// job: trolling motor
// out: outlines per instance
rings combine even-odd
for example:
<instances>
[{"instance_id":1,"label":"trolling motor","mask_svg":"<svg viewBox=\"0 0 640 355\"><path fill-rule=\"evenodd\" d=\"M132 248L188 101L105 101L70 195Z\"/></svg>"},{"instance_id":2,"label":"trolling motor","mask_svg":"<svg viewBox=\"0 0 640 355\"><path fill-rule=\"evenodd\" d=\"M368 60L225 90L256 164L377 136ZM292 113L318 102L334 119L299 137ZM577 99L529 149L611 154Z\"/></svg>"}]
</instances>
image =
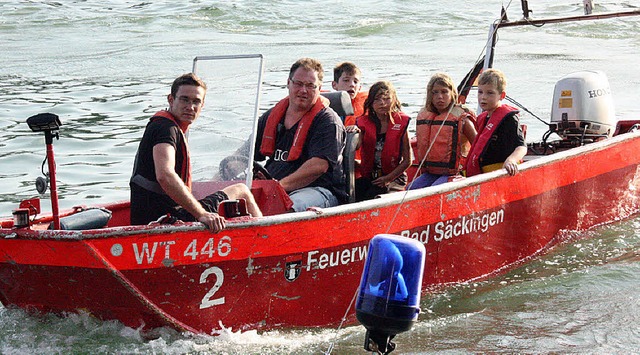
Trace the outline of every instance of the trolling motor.
<instances>
[{"instance_id":1,"label":"trolling motor","mask_svg":"<svg viewBox=\"0 0 640 355\"><path fill-rule=\"evenodd\" d=\"M48 183L50 183L51 199L54 227L56 229L60 229L60 222L57 191L54 154L53 149L53 138L59 139L58 130L61 125L61 121L57 115L50 113L41 113L28 118L27 123L30 129L34 132L44 132L47 154L42 164L42 170L45 178L39 176L36 180L36 189L41 195L46 191ZM44 173L44 163L48 161L48 172Z\"/></svg>"},{"instance_id":2,"label":"trolling motor","mask_svg":"<svg viewBox=\"0 0 640 355\"><path fill-rule=\"evenodd\" d=\"M391 340L399 333L409 330L417 320L420 309L420 296L426 252L423 244L416 240L389 234L378 234L370 241L369 248L356 303L356 316L359 322L367 329L364 345L365 350L387 355L394 350L396 346Z\"/></svg>"}]
</instances>

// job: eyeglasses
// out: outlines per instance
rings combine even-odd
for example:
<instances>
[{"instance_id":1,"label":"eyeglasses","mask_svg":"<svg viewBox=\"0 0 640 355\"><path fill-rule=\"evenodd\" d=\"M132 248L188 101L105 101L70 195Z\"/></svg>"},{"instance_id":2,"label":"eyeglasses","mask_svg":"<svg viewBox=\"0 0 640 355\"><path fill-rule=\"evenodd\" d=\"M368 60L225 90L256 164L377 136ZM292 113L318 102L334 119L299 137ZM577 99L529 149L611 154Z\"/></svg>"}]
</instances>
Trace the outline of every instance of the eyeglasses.
<instances>
[{"instance_id":1,"label":"eyeglasses","mask_svg":"<svg viewBox=\"0 0 640 355\"><path fill-rule=\"evenodd\" d=\"M300 89L303 87L304 87L309 90L316 90L319 86L314 83L307 83L297 80L291 78L289 79L296 89Z\"/></svg>"},{"instance_id":2,"label":"eyeglasses","mask_svg":"<svg viewBox=\"0 0 640 355\"><path fill-rule=\"evenodd\" d=\"M178 100L181 104L186 105L199 107L202 105L202 101L199 99L194 99L192 100L185 96L182 96L178 97Z\"/></svg>"}]
</instances>

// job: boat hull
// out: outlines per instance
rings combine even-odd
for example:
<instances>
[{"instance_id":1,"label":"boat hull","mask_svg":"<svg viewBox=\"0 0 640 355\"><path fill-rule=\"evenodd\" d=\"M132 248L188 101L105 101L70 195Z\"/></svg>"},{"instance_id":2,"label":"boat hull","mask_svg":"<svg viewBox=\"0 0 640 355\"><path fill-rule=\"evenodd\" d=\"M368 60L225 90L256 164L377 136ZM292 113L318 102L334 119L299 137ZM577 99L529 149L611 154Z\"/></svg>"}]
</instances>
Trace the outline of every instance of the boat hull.
<instances>
[{"instance_id":1,"label":"boat hull","mask_svg":"<svg viewBox=\"0 0 640 355\"><path fill-rule=\"evenodd\" d=\"M47 312L71 312L84 311L103 319L117 319L132 327L171 326L181 330L211 334L225 327L235 330L336 326L343 321L355 322L353 305L370 239L378 233L394 233L424 242L427 251L423 281L423 293L452 284L485 278L510 269L589 228L630 216L638 211L640 140L639 134L625 134L602 142L526 162L517 176L494 172L435 187L387 195L375 200L327 209L255 219L246 218L229 222L229 228L218 234L211 233L198 224L172 226L114 227L90 231L45 231L2 228L0 233L0 298L3 304Z\"/></svg>"}]
</instances>

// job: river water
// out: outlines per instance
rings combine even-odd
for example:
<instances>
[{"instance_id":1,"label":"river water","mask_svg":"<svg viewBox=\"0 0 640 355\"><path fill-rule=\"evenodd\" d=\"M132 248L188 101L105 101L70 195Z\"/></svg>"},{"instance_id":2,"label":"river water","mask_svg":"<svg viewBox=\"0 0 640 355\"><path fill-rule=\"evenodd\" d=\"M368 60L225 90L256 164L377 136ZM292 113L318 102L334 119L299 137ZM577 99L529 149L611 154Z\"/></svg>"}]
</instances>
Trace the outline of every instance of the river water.
<instances>
[{"instance_id":1,"label":"river water","mask_svg":"<svg viewBox=\"0 0 640 355\"><path fill-rule=\"evenodd\" d=\"M45 151L43 136L31 132L25 123L27 116L53 111L64 123L55 147L61 208L128 198L128 179L138 142L150 114L165 107L169 86L174 77L189 71L195 56L262 53L266 60L261 110L284 96L287 68L301 56L318 57L325 65L325 89L330 89L331 69L338 61L352 60L362 68L365 88L381 78L393 81L406 112L414 118L424 101L426 82L435 71L446 71L458 82L483 53L489 25L510 2L459 0L445 2L374 0L364 3L336 1L305 2L289 0L206 2L83 1L0 1L0 216L10 215L20 200L37 195L33 182L40 174ZM554 248L549 254L493 280L456 286L423 299L421 319L412 331L396 336L397 353L525 352L530 353L632 353L640 350L640 216L591 230L572 233L572 242ZM177 333L169 329L158 329L151 338L115 322L99 321L87 315L37 316L0 306L0 353L296 353L362 353L363 327L238 333L232 330L217 338ZM624 18L606 21L501 30L495 63L509 78L507 93L544 121L549 121L554 83L564 75L579 70L603 70L608 76L619 117L638 118L640 90L640 19ZM245 115L233 108L253 99L254 90L230 91L235 75L225 80L210 80L206 107L192 141L208 142L207 132L223 133L224 142L238 140L234 133L245 127L235 117ZM582 1L531 0L532 18L582 14ZM637 1L595 1L595 12L638 10ZM538 140L547 128L532 115L524 114L521 120L529 126L527 140ZM252 64L218 68L242 76ZM522 18L518 1L507 8L510 20ZM207 164L196 165L196 178L207 177Z\"/></svg>"}]
</instances>

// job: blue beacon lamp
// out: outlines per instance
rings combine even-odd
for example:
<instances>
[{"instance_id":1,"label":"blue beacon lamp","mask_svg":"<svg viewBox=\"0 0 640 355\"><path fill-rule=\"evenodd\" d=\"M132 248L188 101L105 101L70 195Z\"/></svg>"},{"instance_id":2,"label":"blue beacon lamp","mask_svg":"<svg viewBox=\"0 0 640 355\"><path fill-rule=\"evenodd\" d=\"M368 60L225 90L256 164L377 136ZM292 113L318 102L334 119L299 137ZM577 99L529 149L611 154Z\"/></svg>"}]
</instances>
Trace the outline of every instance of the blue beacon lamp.
<instances>
[{"instance_id":1,"label":"blue beacon lamp","mask_svg":"<svg viewBox=\"0 0 640 355\"><path fill-rule=\"evenodd\" d=\"M364 350L387 354L395 349L395 344L390 341L396 334L409 330L417 320L420 309L420 295L426 251L424 245L416 240L389 234L378 234L370 241L369 248L356 303L356 316L359 322L367 329L364 346Z\"/></svg>"}]
</instances>

